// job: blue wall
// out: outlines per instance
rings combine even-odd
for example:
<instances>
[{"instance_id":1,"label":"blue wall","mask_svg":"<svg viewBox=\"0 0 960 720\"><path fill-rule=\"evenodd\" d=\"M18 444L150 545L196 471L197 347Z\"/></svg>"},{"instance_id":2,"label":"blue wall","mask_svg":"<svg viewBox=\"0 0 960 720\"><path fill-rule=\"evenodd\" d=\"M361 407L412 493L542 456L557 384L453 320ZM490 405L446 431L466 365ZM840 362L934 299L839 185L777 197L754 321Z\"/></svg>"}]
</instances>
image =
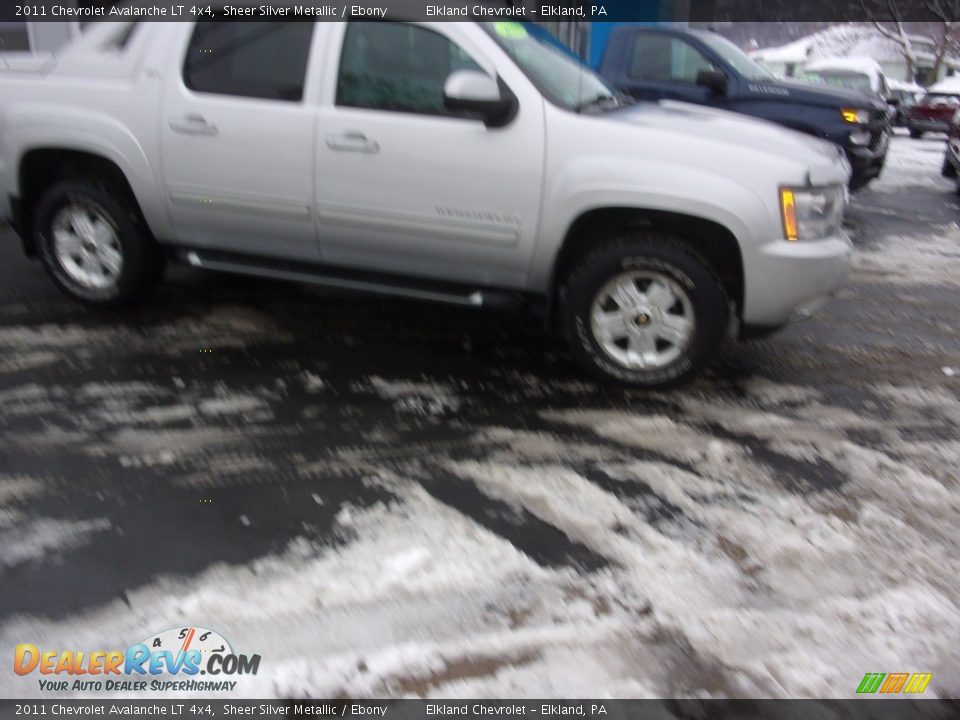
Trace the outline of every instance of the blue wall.
<instances>
[{"instance_id":1,"label":"blue wall","mask_svg":"<svg viewBox=\"0 0 960 720\"><path fill-rule=\"evenodd\" d=\"M671 0L594 0L596 5L603 5L611 21L590 22L589 50L586 59L592 67L598 67L609 35L614 28L623 25L637 25L654 24L673 21L675 17L675 2ZM629 17L630 22L619 21L614 19Z\"/></svg>"}]
</instances>

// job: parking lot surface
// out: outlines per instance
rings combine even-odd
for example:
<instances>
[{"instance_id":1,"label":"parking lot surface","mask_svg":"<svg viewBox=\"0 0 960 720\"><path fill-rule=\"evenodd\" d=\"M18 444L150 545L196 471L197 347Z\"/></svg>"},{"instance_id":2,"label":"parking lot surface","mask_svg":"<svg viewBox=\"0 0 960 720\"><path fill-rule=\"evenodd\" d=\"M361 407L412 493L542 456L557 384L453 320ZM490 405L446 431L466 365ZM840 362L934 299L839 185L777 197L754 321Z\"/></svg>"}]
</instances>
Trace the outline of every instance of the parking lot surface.
<instances>
[{"instance_id":1,"label":"parking lot surface","mask_svg":"<svg viewBox=\"0 0 960 720\"><path fill-rule=\"evenodd\" d=\"M582 376L562 349L530 319L209 275L177 267L147 306L123 314L88 310L65 299L6 234L0 266L0 649L26 641L56 649L120 649L167 628L195 625L220 631L239 652L263 656L258 674L239 678L236 696L749 697L850 697L866 671L933 672L927 696L960 694L960 226L960 202L939 172L944 139L913 140L896 136L882 179L855 197L847 225L858 250L851 286L815 318L767 339L729 347L708 374L682 390L652 395L599 385ZM3 672L0 693L7 698L41 695L36 679Z\"/></svg>"}]
</instances>

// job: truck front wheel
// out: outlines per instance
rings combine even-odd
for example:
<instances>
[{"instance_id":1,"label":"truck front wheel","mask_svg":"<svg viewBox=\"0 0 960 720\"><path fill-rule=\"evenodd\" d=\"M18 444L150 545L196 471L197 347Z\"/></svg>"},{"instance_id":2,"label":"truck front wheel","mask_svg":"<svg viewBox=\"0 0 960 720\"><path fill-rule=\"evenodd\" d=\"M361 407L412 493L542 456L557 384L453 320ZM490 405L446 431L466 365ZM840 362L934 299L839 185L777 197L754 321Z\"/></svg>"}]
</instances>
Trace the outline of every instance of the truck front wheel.
<instances>
[{"instance_id":1,"label":"truck front wheel","mask_svg":"<svg viewBox=\"0 0 960 720\"><path fill-rule=\"evenodd\" d=\"M111 192L92 179L57 182L44 192L35 205L32 224L35 242L42 262L51 278L66 294L85 303L104 306L120 306L135 300L151 287L159 277L163 261L159 248L139 222L136 211L122 197L122 193Z\"/></svg>"},{"instance_id":2,"label":"truck front wheel","mask_svg":"<svg viewBox=\"0 0 960 720\"><path fill-rule=\"evenodd\" d=\"M729 321L729 306L723 287L708 265L678 239L654 233L633 233L604 245L587 255L567 280L561 293L564 330L573 355L586 370L597 377L647 389L659 389L683 383L700 371L715 355L725 335Z\"/></svg>"},{"instance_id":3,"label":"truck front wheel","mask_svg":"<svg viewBox=\"0 0 960 720\"><path fill-rule=\"evenodd\" d=\"M957 173L956 169L950 161L949 158L949 149L944 157L941 169L941 175L946 178L952 179L957 177Z\"/></svg>"}]
</instances>

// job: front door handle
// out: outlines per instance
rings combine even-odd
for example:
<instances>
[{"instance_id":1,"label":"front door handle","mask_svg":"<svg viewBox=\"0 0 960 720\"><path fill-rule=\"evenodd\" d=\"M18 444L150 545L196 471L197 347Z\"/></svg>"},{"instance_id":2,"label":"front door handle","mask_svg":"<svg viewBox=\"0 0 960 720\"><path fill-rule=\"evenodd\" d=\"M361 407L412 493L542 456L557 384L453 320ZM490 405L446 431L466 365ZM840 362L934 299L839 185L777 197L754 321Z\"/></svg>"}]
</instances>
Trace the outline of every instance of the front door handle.
<instances>
[{"instance_id":1,"label":"front door handle","mask_svg":"<svg viewBox=\"0 0 960 720\"><path fill-rule=\"evenodd\" d=\"M190 113L179 118L171 119L169 123L170 128L175 132L183 134L213 136L218 135L218 129L216 125L208 122L202 115Z\"/></svg>"},{"instance_id":2,"label":"front door handle","mask_svg":"<svg viewBox=\"0 0 960 720\"><path fill-rule=\"evenodd\" d=\"M378 153L380 149L379 144L375 141L367 138L362 132L353 131L349 131L339 135L328 135L325 139L327 145L331 150L346 152Z\"/></svg>"}]
</instances>

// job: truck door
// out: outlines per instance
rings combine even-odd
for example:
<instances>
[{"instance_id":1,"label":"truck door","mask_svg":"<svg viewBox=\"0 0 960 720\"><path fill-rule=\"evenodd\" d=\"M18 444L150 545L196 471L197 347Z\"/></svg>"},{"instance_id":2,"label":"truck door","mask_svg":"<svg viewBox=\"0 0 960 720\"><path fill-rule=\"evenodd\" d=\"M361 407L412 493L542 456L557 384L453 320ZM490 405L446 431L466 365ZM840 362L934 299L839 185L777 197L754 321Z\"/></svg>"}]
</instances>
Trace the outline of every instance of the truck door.
<instances>
[{"instance_id":1,"label":"truck door","mask_svg":"<svg viewBox=\"0 0 960 720\"><path fill-rule=\"evenodd\" d=\"M199 247L306 260L318 259L312 197L316 102L307 79L314 23L246 22L201 22L181 29L184 51L174 59L166 74L160 133L162 168L166 199L178 242Z\"/></svg>"},{"instance_id":2,"label":"truck door","mask_svg":"<svg viewBox=\"0 0 960 720\"><path fill-rule=\"evenodd\" d=\"M711 90L696 84L697 75L702 70L715 70L719 69L697 48L684 37L660 32L649 32L639 31L632 35L632 48L623 55L621 69L617 81L618 89L638 99L647 100L671 99L701 104L712 104Z\"/></svg>"},{"instance_id":3,"label":"truck door","mask_svg":"<svg viewBox=\"0 0 960 720\"><path fill-rule=\"evenodd\" d=\"M498 74L487 56L497 56L494 42L470 23L359 22L325 27L330 34L330 51L324 64L330 69L318 121L316 202L318 207L320 248L325 262L343 266L462 282L519 287L524 281L537 230L544 158L544 100L513 65L501 68L501 78L517 95L520 110L506 126L489 128L480 120L447 111L443 104L443 86L452 71L469 70Z\"/></svg>"}]
</instances>

